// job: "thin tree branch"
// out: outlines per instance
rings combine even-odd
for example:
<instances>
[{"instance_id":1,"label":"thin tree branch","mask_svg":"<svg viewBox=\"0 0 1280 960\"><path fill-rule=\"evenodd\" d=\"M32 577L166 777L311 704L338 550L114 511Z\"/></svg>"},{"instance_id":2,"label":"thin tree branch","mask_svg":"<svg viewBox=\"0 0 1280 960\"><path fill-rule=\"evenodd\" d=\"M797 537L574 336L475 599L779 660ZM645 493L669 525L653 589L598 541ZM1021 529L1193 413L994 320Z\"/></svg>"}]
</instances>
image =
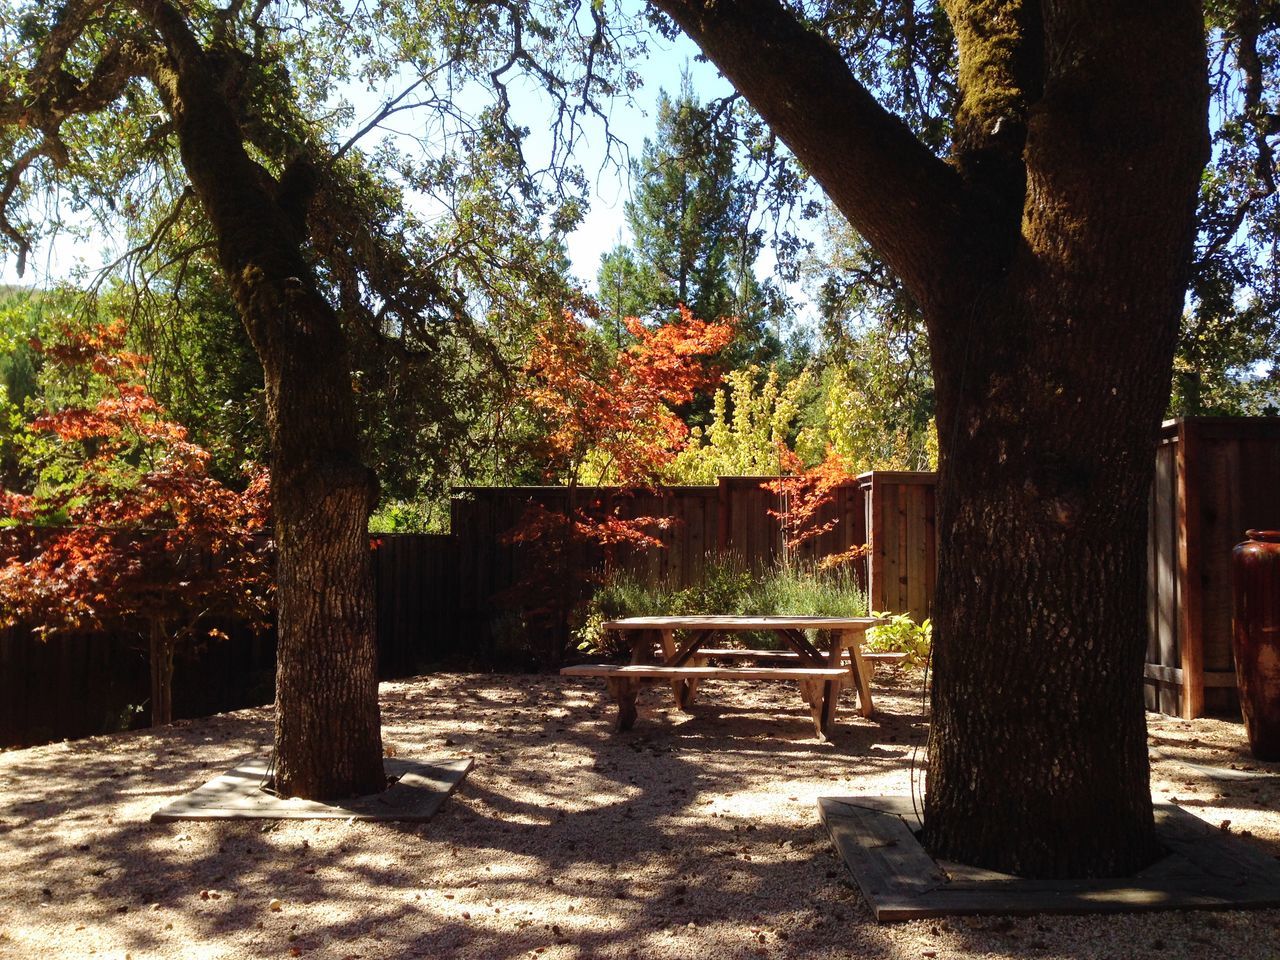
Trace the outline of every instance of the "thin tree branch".
<instances>
[{"instance_id":1,"label":"thin tree branch","mask_svg":"<svg viewBox=\"0 0 1280 960\"><path fill-rule=\"evenodd\" d=\"M655 0L693 39L764 118L857 229L878 249L922 304L941 298L939 264L954 262L958 248L963 250L966 196L959 175L922 145L899 119L884 109L854 76L835 48L775 0L728 0L710 5L692 0Z\"/></svg>"}]
</instances>

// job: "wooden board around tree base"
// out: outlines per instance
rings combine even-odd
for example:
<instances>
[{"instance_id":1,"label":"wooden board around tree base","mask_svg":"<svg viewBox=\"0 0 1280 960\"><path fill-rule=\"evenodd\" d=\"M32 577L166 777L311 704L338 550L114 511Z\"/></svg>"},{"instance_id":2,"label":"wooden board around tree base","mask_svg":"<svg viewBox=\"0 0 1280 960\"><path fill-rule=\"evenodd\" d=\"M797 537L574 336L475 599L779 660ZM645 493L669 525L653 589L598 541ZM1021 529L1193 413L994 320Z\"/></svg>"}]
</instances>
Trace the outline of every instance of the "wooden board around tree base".
<instances>
[{"instance_id":1,"label":"wooden board around tree base","mask_svg":"<svg viewBox=\"0 0 1280 960\"><path fill-rule=\"evenodd\" d=\"M384 792L325 803L294 798L285 799L261 789L269 769L269 758L253 757L240 762L233 769L163 807L151 816L153 822L188 820L249 819L322 819L404 821L424 821L430 819L471 769L474 761L468 757L420 761L386 757L383 764L387 775L397 779Z\"/></svg>"},{"instance_id":2,"label":"wooden board around tree base","mask_svg":"<svg viewBox=\"0 0 1280 960\"><path fill-rule=\"evenodd\" d=\"M1280 863L1241 838L1221 831L1171 803L1155 804L1156 831L1169 853L1146 870L1130 878L1032 880L932 859L913 833L920 822L909 797L819 797L819 813L839 853L879 923L960 915L1025 915L1041 913L1075 914L1188 909L1250 909L1280 907Z\"/></svg>"}]
</instances>

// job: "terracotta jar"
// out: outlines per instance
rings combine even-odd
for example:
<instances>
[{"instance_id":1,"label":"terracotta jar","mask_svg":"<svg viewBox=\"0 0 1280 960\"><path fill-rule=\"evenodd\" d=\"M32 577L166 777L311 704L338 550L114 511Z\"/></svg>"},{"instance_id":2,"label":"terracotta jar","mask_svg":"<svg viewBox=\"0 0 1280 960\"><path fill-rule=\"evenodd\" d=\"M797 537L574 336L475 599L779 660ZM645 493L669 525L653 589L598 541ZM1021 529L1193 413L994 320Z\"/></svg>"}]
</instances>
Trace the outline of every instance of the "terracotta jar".
<instances>
[{"instance_id":1,"label":"terracotta jar","mask_svg":"<svg viewBox=\"0 0 1280 960\"><path fill-rule=\"evenodd\" d=\"M1249 539L1233 548L1232 573L1234 599L1233 648L1241 704L1253 756L1261 760L1280 760L1280 530L1247 530L1246 535Z\"/></svg>"}]
</instances>

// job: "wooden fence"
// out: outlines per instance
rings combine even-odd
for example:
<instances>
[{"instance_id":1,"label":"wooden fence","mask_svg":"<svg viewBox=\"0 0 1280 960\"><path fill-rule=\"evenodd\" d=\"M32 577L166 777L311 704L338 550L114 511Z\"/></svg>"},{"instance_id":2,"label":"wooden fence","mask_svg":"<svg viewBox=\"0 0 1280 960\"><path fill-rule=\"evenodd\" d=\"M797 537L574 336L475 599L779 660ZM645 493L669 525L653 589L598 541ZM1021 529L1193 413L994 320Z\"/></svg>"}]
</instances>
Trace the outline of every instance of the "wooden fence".
<instances>
[{"instance_id":1,"label":"wooden fence","mask_svg":"<svg viewBox=\"0 0 1280 960\"><path fill-rule=\"evenodd\" d=\"M598 517L606 515L626 519L648 516L668 518L673 522L656 534L662 548L621 553L615 563L651 582L664 582L679 589L700 582L710 556L731 554L742 564L758 569L778 561L784 552L782 519L788 508L787 498L764 487L773 477L723 477L716 486L673 486L651 491L626 491L615 488L578 488L572 493L574 508ZM537 572L544 560L537 550L509 539L531 506L564 513L571 495L564 487L456 487L450 513L454 556L452 568L454 606L449 615L452 628L469 638L468 642L500 662L538 658L538 651L511 646L522 601L518 585ZM865 542L865 514L860 486L852 484L838 490L819 518L819 522L836 521L828 531L799 548L791 560L805 563ZM600 569L604 560L599 552L581 545L567 567L580 584ZM865 589L865 568L858 564L857 576Z\"/></svg>"},{"instance_id":2,"label":"wooden fence","mask_svg":"<svg viewBox=\"0 0 1280 960\"><path fill-rule=\"evenodd\" d=\"M375 538L379 671L383 679L411 675L435 664L494 665L507 668L536 666L537 653L521 645L510 621L519 614L511 589L541 561L536 552L507 538L532 503L563 511L568 495L564 488L463 488L454 492L451 535L382 535ZM136 726L145 719L149 686L145 655L130 638L100 634L67 635L42 643L27 629L0 630L0 746L29 744ZM777 560L783 547L780 521L771 512L786 511L785 499L760 487L764 478L727 478L715 487L671 487L655 492L629 493L610 488L577 490L577 504L590 511L628 518L651 515L675 520L660 534L664 548L623 557L622 563L647 578L684 586L699 582L709 555L732 550L743 562L757 567ZM207 644L194 656L178 655L174 679L175 716L189 717L269 702L273 692L275 644L273 634L255 635L240 625L226 624L229 640ZM865 520L861 490L853 484L838 492L823 518L841 521L798 553L801 560L812 559L864 542ZM582 577L602 559L585 550L575 560Z\"/></svg>"},{"instance_id":3,"label":"wooden fence","mask_svg":"<svg viewBox=\"0 0 1280 960\"><path fill-rule=\"evenodd\" d=\"M936 581L937 557L935 474L931 472L873 472L858 477L865 506L869 607L874 611L907 612L919 623L929 616Z\"/></svg>"},{"instance_id":4,"label":"wooden fence","mask_svg":"<svg viewBox=\"0 0 1280 960\"><path fill-rule=\"evenodd\" d=\"M1149 639L1145 675L1147 708L1188 718L1235 709L1236 698L1231 639L1231 551L1250 528L1280 528L1280 418L1182 418L1165 423L1156 454L1156 477L1151 497L1148 578Z\"/></svg>"},{"instance_id":5,"label":"wooden fence","mask_svg":"<svg viewBox=\"0 0 1280 960\"><path fill-rule=\"evenodd\" d=\"M1234 708L1234 683L1230 646L1230 550L1249 527L1280 527L1280 419L1222 420L1201 418L1169 422L1156 452L1156 478L1151 496L1148 601L1150 635L1145 672L1148 708L1189 717ZM531 504L564 511L569 493L563 488L470 488L454 491L451 535L384 535L377 538L376 563L380 676L408 676L434 664L486 664L508 668L535 665L536 652L520 647L512 623L520 615L512 589L541 561L534 551L507 538ZM42 645L25 630L0 631L0 745L28 743L119 728L134 719L130 708L148 697L146 660L121 638L98 635L69 636ZM663 548L622 557L622 564L647 578L685 587L700 580L709 556L731 550L745 564L761 567L782 557L785 498L762 487L765 478L723 478L716 487L674 487L639 494L595 487L576 491L577 505L599 515L669 517L674 521L661 534ZM869 556L858 569L873 609L928 616L934 588L937 548L933 474L877 472L839 489L822 520L837 520L832 529L803 548L795 559L806 562L865 543ZM175 676L176 715L194 716L270 700L275 641L233 627L226 643L210 643L197 659L178 659ZM582 578L602 559L584 549L573 561Z\"/></svg>"},{"instance_id":6,"label":"wooden fence","mask_svg":"<svg viewBox=\"0 0 1280 960\"><path fill-rule=\"evenodd\" d=\"M130 728L145 722L148 715L149 672L143 639L99 633L59 635L42 642L28 629L17 628L0 631L0 746L26 745ZM195 717L270 701L273 695L275 643L271 633L257 635L237 625L226 625L229 639L204 644L194 655L184 653L176 659L173 683L175 717Z\"/></svg>"}]
</instances>

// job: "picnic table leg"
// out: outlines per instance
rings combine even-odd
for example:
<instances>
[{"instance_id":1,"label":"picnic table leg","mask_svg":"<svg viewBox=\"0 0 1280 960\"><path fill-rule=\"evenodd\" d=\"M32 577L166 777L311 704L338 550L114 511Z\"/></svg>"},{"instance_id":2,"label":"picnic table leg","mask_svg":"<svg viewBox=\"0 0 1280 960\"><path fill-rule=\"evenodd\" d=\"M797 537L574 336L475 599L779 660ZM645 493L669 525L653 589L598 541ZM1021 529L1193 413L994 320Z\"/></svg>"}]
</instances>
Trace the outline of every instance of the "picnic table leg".
<instances>
[{"instance_id":1,"label":"picnic table leg","mask_svg":"<svg viewBox=\"0 0 1280 960\"><path fill-rule=\"evenodd\" d=\"M825 740L833 724L840 686L839 681L803 681L802 694L809 703L812 711L818 740ZM791 629L779 629L774 631L784 643L798 654L801 663L816 666L839 666L840 660L839 638L835 640L832 650L826 658L806 638L803 631Z\"/></svg>"},{"instance_id":2,"label":"picnic table leg","mask_svg":"<svg viewBox=\"0 0 1280 960\"><path fill-rule=\"evenodd\" d=\"M815 734L818 740L823 741L827 740L828 726L826 718L829 682L805 680L801 682L802 694L809 705L815 728Z\"/></svg>"},{"instance_id":3,"label":"picnic table leg","mask_svg":"<svg viewBox=\"0 0 1280 960\"><path fill-rule=\"evenodd\" d=\"M637 630L632 633L632 650L630 662L634 665L650 664L654 662L653 639L649 630Z\"/></svg>"},{"instance_id":4,"label":"picnic table leg","mask_svg":"<svg viewBox=\"0 0 1280 960\"><path fill-rule=\"evenodd\" d=\"M617 731L622 732L632 728L637 718L636 702L638 689L638 682L633 679L610 677L607 682L610 693L614 696L618 704Z\"/></svg>"},{"instance_id":5,"label":"picnic table leg","mask_svg":"<svg viewBox=\"0 0 1280 960\"><path fill-rule=\"evenodd\" d=\"M670 682L678 709L687 712L692 698L695 681L676 679ZM674 639L674 632L669 629L659 630L665 663L670 664L678 654Z\"/></svg>"},{"instance_id":6,"label":"picnic table leg","mask_svg":"<svg viewBox=\"0 0 1280 960\"><path fill-rule=\"evenodd\" d=\"M691 710L692 705L695 695L700 683L700 679L696 678L692 678L685 681L684 701L681 708L687 712ZM706 657L694 656L692 659L692 665L700 667L707 665L708 661Z\"/></svg>"},{"instance_id":7,"label":"picnic table leg","mask_svg":"<svg viewBox=\"0 0 1280 960\"><path fill-rule=\"evenodd\" d=\"M829 733L834 725L842 684L840 680L828 680L823 685L823 691L821 721L821 729L824 734ZM843 634L832 635L827 658L827 667L839 668L841 664L842 650L844 639Z\"/></svg>"},{"instance_id":8,"label":"picnic table leg","mask_svg":"<svg viewBox=\"0 0 1280 960\"><path fill-rule=\"evenodd\" d=\"M873 717L874 709L870 688L870 666L863 658L861 649L865 634L861 631L843 631L837 648L848 647L850 654L850 671L858 692L860 713L865 718Z\"/></svg>"}]
</instances>

